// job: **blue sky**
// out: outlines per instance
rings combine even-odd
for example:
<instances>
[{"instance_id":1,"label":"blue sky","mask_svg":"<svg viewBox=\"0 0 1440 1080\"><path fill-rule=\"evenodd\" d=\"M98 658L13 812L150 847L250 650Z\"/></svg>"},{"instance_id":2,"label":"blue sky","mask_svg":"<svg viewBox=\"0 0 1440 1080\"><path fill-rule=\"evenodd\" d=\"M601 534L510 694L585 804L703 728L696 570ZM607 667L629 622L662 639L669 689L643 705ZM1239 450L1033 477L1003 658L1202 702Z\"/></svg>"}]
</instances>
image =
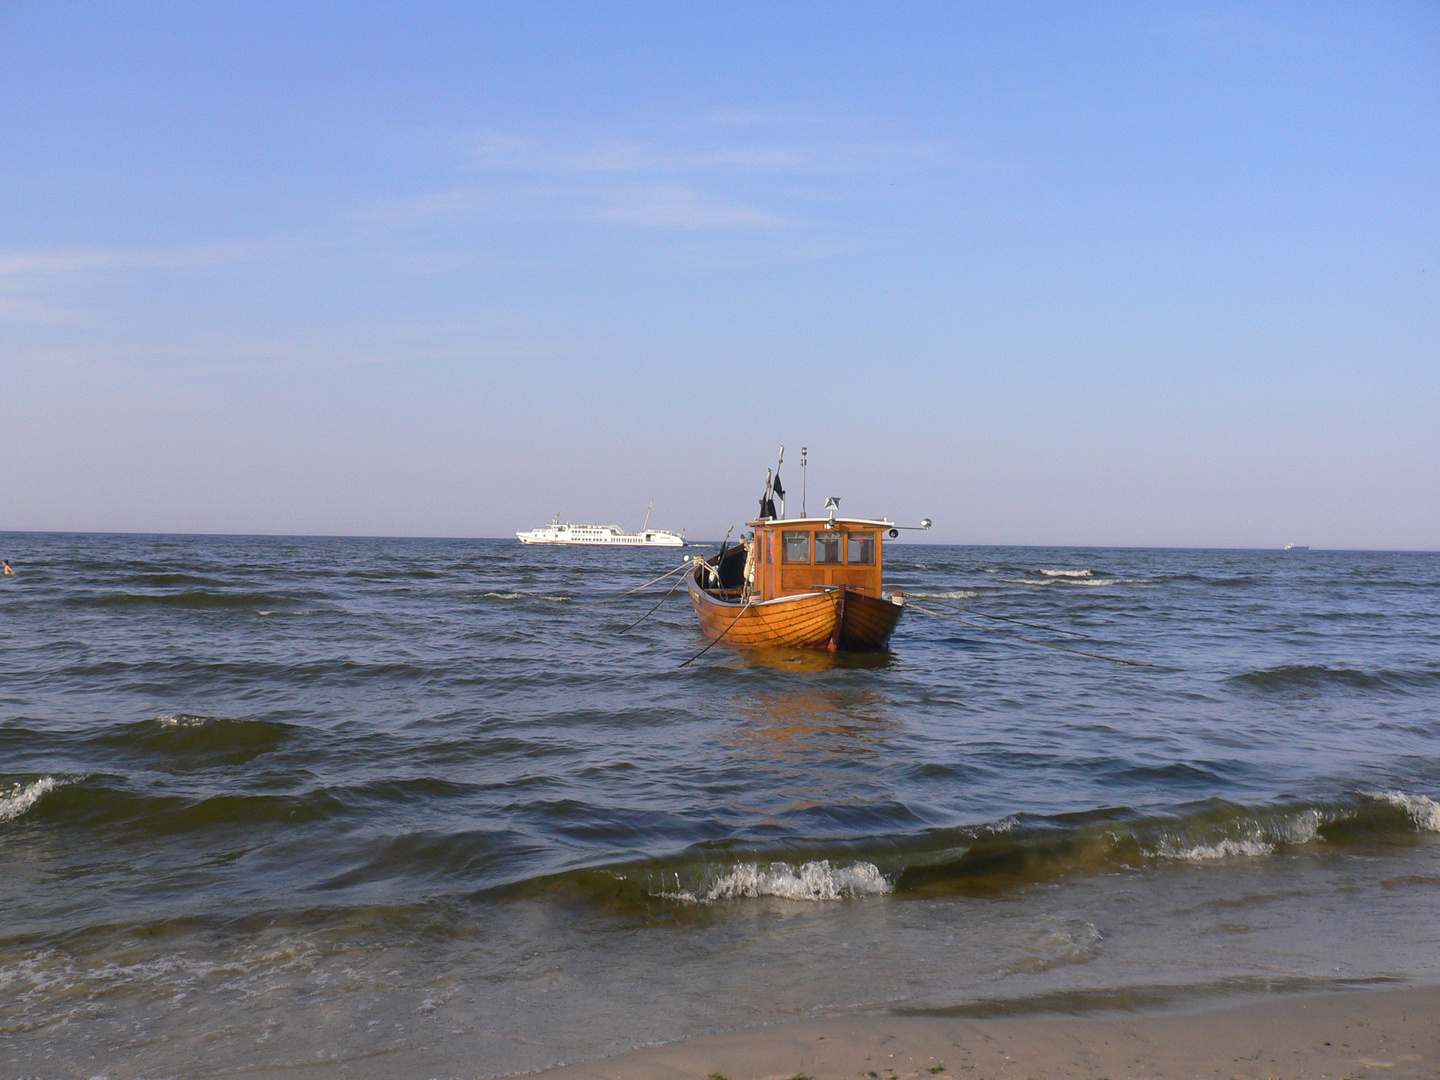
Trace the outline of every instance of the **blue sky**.
<instances>
[{"instance_id":1,"label":"blue sky","mask_svg":"<svg viewBox=\"0 0 1440 1080\"><path fill-rule=\"evenodd\" d=\"M636 526L653 497L656 523L711 537L750 514L778 445L811 448L810 489L858 512L934 521L942 542L1440 548L1440 9L1431 4L799 4L711 5L45 4L0 2L0 528L499 536L564 515Z\"/></svg>"}]
</instances>

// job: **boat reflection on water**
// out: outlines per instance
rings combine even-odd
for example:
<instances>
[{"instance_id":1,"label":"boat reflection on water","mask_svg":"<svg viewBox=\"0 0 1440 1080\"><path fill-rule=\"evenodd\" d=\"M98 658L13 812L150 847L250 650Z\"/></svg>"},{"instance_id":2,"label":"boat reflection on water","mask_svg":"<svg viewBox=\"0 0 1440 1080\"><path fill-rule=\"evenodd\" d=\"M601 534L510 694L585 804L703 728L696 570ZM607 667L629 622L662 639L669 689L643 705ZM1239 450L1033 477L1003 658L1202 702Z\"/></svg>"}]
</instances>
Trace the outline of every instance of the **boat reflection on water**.
<instances>
[{"instance_id":1,"label":"boat reflection on water","mask_svg":"<svg viewBox=\"0 0 1440 1080\"><path fill-rule=\"evenodd\" d=\"M734 702L738 722L726 738L731 746L772 762L813 760L817 755L855 759L876 756L901 728L891 711L889 703L873 690L861 688L831 688L744 696ZM821 801L833 801L835 792L817 794Z\"/></svg>"},{"instance_id":2,"label":"boat reflection on water","mask_svg":"<svg viewBox=\"0 0 1440 1080\"><path fill-rule=\"evenodd\" d=\"M896 663L895 655L887 651L857 652L830 652L813 649L776 647L753 647L748 649L728 654L723 661L717 658L716 663L725 663L734 668L761 667L788 673L799 672L819 672L854 669L873 670L888 668Z\"/></svg>"}]
</instances>

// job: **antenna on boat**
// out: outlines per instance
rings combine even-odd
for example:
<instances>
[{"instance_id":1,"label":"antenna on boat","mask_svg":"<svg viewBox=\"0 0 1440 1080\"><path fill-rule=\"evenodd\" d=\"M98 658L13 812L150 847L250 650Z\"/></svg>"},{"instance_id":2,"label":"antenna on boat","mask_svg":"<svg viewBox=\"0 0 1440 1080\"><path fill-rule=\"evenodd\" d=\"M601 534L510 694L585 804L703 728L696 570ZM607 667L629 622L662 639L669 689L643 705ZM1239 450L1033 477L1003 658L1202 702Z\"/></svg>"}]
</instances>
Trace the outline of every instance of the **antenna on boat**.
<instances>
[{"instance_id":1,"label":"antenna on boat","mask_svg":"<svg viewBox=\"0 0 1440 1080\"><path fill-rule=\"evenodd\" d=\"M653 509L653 500L652 498L646 513L644 523L641 530L642 535L648 528L648 523L651 512Z\"/></svg>"},{"instance_id":2,"label":"antenna on boat","mask_svg":"<svg viewBox=\"0 0 1440 1080\"><path fill-rule=\"evenodd\" d=\"M802 519L807 517L807 503L806 499L807 493L807 463L808 447L802 446L801 452L802 484Z\"/></svg>"}]
</instances>

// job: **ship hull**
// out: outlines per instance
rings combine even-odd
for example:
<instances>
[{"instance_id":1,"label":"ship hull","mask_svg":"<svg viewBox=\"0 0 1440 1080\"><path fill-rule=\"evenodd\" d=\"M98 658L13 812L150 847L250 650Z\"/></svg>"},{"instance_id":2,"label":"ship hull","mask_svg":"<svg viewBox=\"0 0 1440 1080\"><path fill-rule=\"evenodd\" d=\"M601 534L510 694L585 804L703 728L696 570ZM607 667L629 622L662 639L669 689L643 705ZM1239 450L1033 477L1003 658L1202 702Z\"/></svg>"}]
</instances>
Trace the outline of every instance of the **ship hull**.
<instances>
[{"instance_id":1,"label":"ship hull","mask_svg":"<svg viewBox=\"0 0 1440 1080\"><path fill-rule=\"evenodd\" d=\"M687 576L687 587L702 630L711 640L721 638L731 645L830 649L834 651L862 651L884 649L903 610L901 604L844 587L789 596L745 605L737 599L721 598L698 585L693 569Z\"/></svg>"},{"instance_id":2,"label":"ship hull","mask_svg":"<svg viewBox=\"0 0 1440 1080\"><path fill-rule=\"evenodd\" d=\"M605 539L567 539L517 532L517 539L523 544L554 546L648 547L683 547L685 543L683 538L673 535L648 539L629 536Z\"/></svg>"}]
</instances>

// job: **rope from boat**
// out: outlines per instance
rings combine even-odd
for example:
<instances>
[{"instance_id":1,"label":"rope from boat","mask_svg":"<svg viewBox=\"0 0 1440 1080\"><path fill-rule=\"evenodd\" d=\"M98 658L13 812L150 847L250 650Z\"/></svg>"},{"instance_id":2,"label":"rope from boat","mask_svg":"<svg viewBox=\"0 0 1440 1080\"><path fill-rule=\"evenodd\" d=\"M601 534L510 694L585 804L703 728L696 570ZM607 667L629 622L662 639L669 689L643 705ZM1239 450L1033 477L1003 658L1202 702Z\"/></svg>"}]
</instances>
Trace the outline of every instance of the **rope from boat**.
<instances>
[{"instance_id":1,"label":"rope from boat","mask_svg":"<svg viewBox=\"0 0 1440 1080\"><path fill-rule=\"evenodd\" d=\"M657 603L638 620L618 632L617 636L625 633L637 626L662 606L665 601L684 583L685 579L682 577L675 582L672 586Z\"/></svg>"},{"instance_id":2,"label":"rope from boat","mask_svg":"<svg viewBox=\"0 0 1440 1080\"><path fill-rule=\"evenodd\" d=\"M1154 668L1156 665L1079 650L1031 639L972 622L957 616L934 611L924 608L907 601L906 606L924 614L939 618L952 620L975 629L1035 645L1089 658L1098 659L1122 665L1149 668Z\"/></svg>"},{"instance_id":3,"label":"rope from boat","mask_svg":"<svg viewBox=\"0 0 1440 1080\"><path fill-rule=\"evenodd\" d=\"M703 649L679 666L683 668L701 657L728 634L729 630L733 628L753 604L747 601L729 626Z\"/></svg>"},{"instance_id":4,"label":"rope from boat","mask_svg":"<svg viewBox=\"0 0 1440 1080\"><path fill-rule=\"evenodd\" d=\"M675 573L685 570L690 567L691 563L687 562L637 587L604 599L600 603L609 603L637 593Z\"/></svg>"},{"instance_id":5,"label":"rope from boat","mask_svg":"<svg viewBox=\"0 0 1440 1080\"><path fill-rule=\"evenodd\" d=\"M969 611L971 615L1015 624L1054 633L1085 639L1087 635L1074 631L1041 624L1037 624L1023 620L979 611Z\"/></svg>"}]
</instances>

